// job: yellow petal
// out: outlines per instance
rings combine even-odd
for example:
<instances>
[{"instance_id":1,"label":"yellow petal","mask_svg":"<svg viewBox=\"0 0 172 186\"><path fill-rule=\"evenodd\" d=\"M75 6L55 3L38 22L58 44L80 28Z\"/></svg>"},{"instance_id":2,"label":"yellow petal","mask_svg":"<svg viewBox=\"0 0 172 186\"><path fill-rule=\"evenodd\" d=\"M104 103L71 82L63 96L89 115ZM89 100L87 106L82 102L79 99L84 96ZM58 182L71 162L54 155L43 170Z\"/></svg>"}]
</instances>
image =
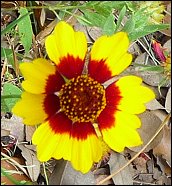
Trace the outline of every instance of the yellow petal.
<instances>
[{"instance_id":1,"label":"yellow petal","mask_svg":"<svg viewBox=\"0 0 172 186\"><path fill-rule=\"evenodd\" d=\"M129 118L125 118L122 116L126 116L126 113L122 113L117 111L115 114L115 122L113 127L106 129L104 129L100 132L102 132L104 141L109 145L109 147L118 152L122 152L123 151L125 147L132 147L137 146L142 144L142 141L138 133L135 128L140 126L140 121L133 115L129 116ZM137 123L134 123L135 122Z\"/></svg>"},{"instance_id":2,"label":"yellow petal","mask_svg":"<svg viewBox=\"0 0 172 186\"><path fill-rule=\"evenodd\" d=\"M72 144L71 162L71 163L75 169L80 171L83 173L87 173L91 168L93 164L93 162L98 162L100 159L102 155L102 147L100 142L98 138L94 135L88 135L87 139L83 140L79 140L76 138L73 139Z\"/></svg>"},{"instance_id":3,"label":"yellow petal","mask_svg":"<svg viewBox=\"0 0 172 186\"><path fill-rule=\"evenodd\" d=\"M142 85L141 84L142 81L141 78L134 76L127 76L120 78L115 84L119 89L121 98L118 105L118 109L125 111L130 113L137 114L144 112L146 108L144 104L155 98L155 95L152 90Z\"/></svg>"},{"instance_id":4,"label":"yellow petal","mask_svg":"<svg viewBox=\"0 0 172 186\"><path fill-rule=\"evenodd\" d=\"M79 58L83 60L85 57L87 49L87 42L84 33L80 32L75 32L71 26L65 22L64 21L60 21L56 26L54 31L51 35L47 37L45 42L46 50L50 59L57 64L59 64L61 58L66 57L69 55L73 56L75 58L79 57Z\"/></svg>"},{"instance_id":5,"label":"yellow petal","mask_svg":"<svg viewBox=\"0 0 172 186\"><path fill-rule=\"evenodd\" d=\"M39 161L47 161L52 157L56 159L62 159L69 160L75 169L80 171L84 173L88 172L91 168L94 162L98 162L102 156L102 147L101 142L96 135L93 127L91 123L87 124L86 131L81 127L86 126L82 123L74 124L73 125L71 121L71 127L66 127L69 125L62 121L62 115L58 114L52 118L48 121L42 124L38 128L34 134L32 140L33 144L37 145L37 153Z\"/></svg>"},{"instance_id":6,"label":"yellow petal","mask_svg":"<svg viewBox=\"0 0 172 186\"><path fill-rule=\"evenodd\" d=\"M128 53L124 53L126 54L122 55L120 59L118 60L117 61L115 56L113 56L109 57L106 61L106 62L112 73L112 76L118 75L119 74L124 70L131 64L132 60L132 55Z\"/></svg>"},{"instance_id":7,"label":"yellow petal","mask_svg":"<svg viewBox=\"0 0 172 186\"><path fill-rule=\"evenodd\" d=\"M32 138L32 143L36 145L37 145L37 155L38 159L42 162L48 161L52 156L53 152L54 154L54 149L56 149L57 143L56 143L58 139L59 136L54 133L49 126L48 122L45 123L40 125L33 135Z\"/></svg>"},{"instance_id":8,"label":"yellow petal","mask_svg":"<svg viewBox=\"0 0 172 186\"><path fill-rule=\"evenodd\" d=\"M21 97L21 101L20 99L13 108L12 111L15 114L23 118L23 121L25 124L32 125L38 124L43 122L47 117L47 115L44 110L43 105L44 100L46 96L42 94L36 95L37 94L32 94L27 92L23 92Z\"/></svg>"},{"instance_id":9,"label":"yellow petal","mask_svg":"<svg viewBox=\"0 0 172 186\"><path fill-rule=\"evenodd\" d=\"M49 76L55 74L56 69L54 65L53 65L48 61L46 59L40 58L39 59L35 59L32 63L27 62L23 63L20 64L20 68L21 72L23 75L25 79L26 80L22 82L22 87L27 91L34 94L40 94L45 92L46 82Z\"/></svg>"},{"instance_id":10,"label":"yellow petal","mask_svg":"<svg viewBox=\"0 0 172 186\"><path fill-rule=\"evenodd\" d=\"M132 58L131 54L128 54L127 52L129 45L129 40L127 34L124 32L119 32L109 37L107 36L103 36L97 39L93 45L91 52L91 60L94 60L98 62L102 60L105 60L105 63L111 71L112 72L112 76L116 75L120 73L131 63L132 59Z\"/></svg>"}]
</instances>

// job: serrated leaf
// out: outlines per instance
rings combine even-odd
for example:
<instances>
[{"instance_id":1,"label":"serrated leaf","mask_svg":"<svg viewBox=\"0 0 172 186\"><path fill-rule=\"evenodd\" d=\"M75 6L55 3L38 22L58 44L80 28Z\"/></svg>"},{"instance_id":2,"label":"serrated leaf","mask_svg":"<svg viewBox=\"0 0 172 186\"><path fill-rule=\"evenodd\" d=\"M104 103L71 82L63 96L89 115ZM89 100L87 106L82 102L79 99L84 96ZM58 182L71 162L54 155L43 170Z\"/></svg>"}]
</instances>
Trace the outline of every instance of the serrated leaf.
<instances>
[{"instance_id":1,"label":"serrated leaf","mask_svg":"<svg viewBox=\"0 0 172 186\"><path fill-rule=\"evenodd\" d=\"M19 99L21 95L22 91L16 86L11 84L12 83L5 83L3 87L3 89L1 99L1 104L2 102L1 107L2 111L7 112L11 112L11 110L12 108Z\"/></svg>"},{"instance_id":2,"label":"serrated leaf","mask_svg":"<svg viewBox=\"0 0 172 186\"><path fill-rule=\"evenodd\" d=\"M32 33L33 35L31 21L29 15L27 15L23 20L18 23L19 35L21 42L24 47L26 55L29 51L32 43ZM22 8L19 9L20 17L21 17L27 14L28 14L28 12L27 8L20 7Z\"/></svg>"},{"instance_id":3,"label":"serrated leaf","mask_svg":"<svg viewBox=\"0 0 172 186\"><path fill-rule=\"evenodd\" d=\"M103 28L102 32L107 35L112 35L114 33L116 26L114 20L114 16L111 14L110 14L107 19L103 27Z\"/></svg>"}]
</instances>

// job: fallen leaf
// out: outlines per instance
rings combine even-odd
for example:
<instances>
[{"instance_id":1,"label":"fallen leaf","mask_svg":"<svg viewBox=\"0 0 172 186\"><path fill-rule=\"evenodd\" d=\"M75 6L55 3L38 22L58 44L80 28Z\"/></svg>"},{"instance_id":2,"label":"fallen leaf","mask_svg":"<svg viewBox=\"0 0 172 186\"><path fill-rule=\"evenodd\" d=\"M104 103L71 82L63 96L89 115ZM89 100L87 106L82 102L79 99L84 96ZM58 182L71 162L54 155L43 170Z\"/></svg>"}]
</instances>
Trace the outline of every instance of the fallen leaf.
<instances>
[{"instance_id":1,"label":"fallen leaf","mask_svg":"<svg viewBox=\"0 0 172 186\"><path fill-rule=\"evenodd\" d=\"M145 104L146 108L150 110L164 109L164 107L155 99L154 99L149 102Z\"/></svg>"},{"instance_id":2,"label":"fallen leaf","mask_svg":"<svg viewBox=\"0 0 172 186\"><path fill-rule=\"evenodd\" d=\"M22 155L26 161L25 161L29 175L32 181L36 181L39 175L40 171L40 163L37 158L36 155L36 153L32 150L28 148L28 146L32 146L34 145L29 145L19 144L18 147L22 152L21 151ZM34 146L33 148L35 148Z\"/></svg>"},{"instance_id":3,"label":"fallen leaf","mask_svg":"<svg viewBox=\"0 0 172 186\"><path fill-rule=\"evenodd\" d=\"M141 120L142 125L141 126L138 130L138 132L140 135L143 142L143 144L141 146L129 148L130 149L136 152L140 151L145 145L152 137L155 133L161 124L162 123L160 119L153 113L150 111L146 111L143 113L138 115ZM163 132L161 131L150 144L145 150L145 152L147 152L151 149L152 149L158 145L162 138L163 134Z\"/></svg>"},{"instance_id":4,"label":"fallen leaf","mask_svg":"<svg viewBox=\"0 0 172 186\"><path fill-rule=\"evenodd\" d=\"M112 178L114 182L115 185L133 185L133 183L131 171L129 166L127 166L127 167L114 176ZM110 170L111 174L113 173L123 166L128 162L122 154L114 152L115 151L112 151L110 159L108 163L110 167Z\"/></svg>"},{"instance_id":5,"label":"fallen leaf","mask_svg":"<svg viewBox=\"0 0 172 186\"><path fill-rule=\"evenodd\" d=\"M40 22L41 26L44 26L45 20L45 14L46 16L45 9L43 8L41 9Z\"/></svg>"},{"instance_id":6,"label":"fallen leaf","mask_svg":"<svg viewBox=\"0 0 172 186\"><path fill-rule=\"evenodd\" d=\"M163 47L165 51L166 52L170 53L171 51L171 39L170 39L165 43L164 43Z\"/></svg>"},{"instance_id":7,"label":"fallen leaf","mask_svg":"<svg viewBox=\"0 0 172 186\"><path fill-rule=\"evenodd\" d=\"M166 110L169 114L171 111L171 86L168 91L166 96L165 107Z\"/></svg>"},{"instance_id":8,"label":"fallen leaf","mask_svg":"<svg viewBox=\"0 0 172 186\"><path fill-rule=\"evenodd\" d=\"M32 139L32 137L36 129L36 126L30 126L26 125L25 131L26 135L26 141L31 141Z\"/></svg>"},{"instance_id":9,"label":"fallen leaf","mask_svg":"<svg viewBox=\"0 0 172 186\"><path fill-rule=\"evenodd\" d=\"M137 56L141 55L141 51L137 43L135 42L131 42L131 43L128 49L128 52L135 56Z\"/></svg>"},{"instance_id":10,"label":"fallen leaf","mask_svg":"<svg viewBox=\"0 0 172 186\"><path fill-rule=\"evenodd\" d=\"M1 131L2 129L5 130L10 131L10 134L16 138L17 138L19 142L22 141L24 141L24 123L23 125L22 120L21 118L14 115L9 119L1 119Z\"/></svg>"},{"instance_id":11,"label":"fallen leaf","mask_svg":"<svg viewBox=\"0 0 172 186\"><path fill-rule=\"evenodd\" d=\"M83 174L80 172L73 169L70 163L71 162L66 161L62 159L60 160L58 160L56 165L49 179L49 184L52 185L95 185L95 181L94 176L92 172L89 172L85 174Z\"/></svg>"},{"instance_id":12,"label":"fallen leaf","mask_svg":"<svg viewBox=\"0 0 172 186\"><path fill-rule=\"evenodd\" d=\"M141 54L137 56L137 57L134 62L138 64L143 64L144 65L147 58L147 53L145 52Z\"/></svg>"},{"instance_id":13,"label":"fallen leaf","mask_svg":"<svg viewBox=\"0 0 172 186\"><path fill-rule=\"evenodd\" d=\"M166 160L161 157L163 156L158 156L156 157L157 161L157 166L158 164L161 170L164 175L171 176L171 167L168 165Z\"/></svg>"},{"instance_id":14,"label":"fallen leaf","mask_svg":"<svg viewBox=\"0 0 172 186\"><path fill-rule=\"evenodd\" d=\"M154 113L161 121L165 121L164 120L167 116L167 114L165 110L154 110L150 112Z\"/></svg>"},{"instance_id":15,"label":"fallen leaf","mask_svg":"<svg viewBox=\"0 0 172 186\"><path fill-rule=\"evenodd\" d=\"M102 36L102 29L98 27L94 26L92 27L87 27L88 34L92 39L94 41L97 39L101 36Z\"/></svg>"},{"instance_id":16,"label":"fallen leaf","mask_svg":"<svg viewBox=\"0 0 172 186\"><path fill-rule=\"evenodd\" d=\"M171 127L170 127L167 125L165 125L163 129L163 136L160 142L153 150L154 154L157 155L162 155L163 158L167 161L170 166L171 166Z\"/></svg>"},{"instance_id":17,"label":"fallen leaf","mask_svg":"<svg viewBox=\"0 0 172 186\"><path fill-rule=\"evenodd\" d=\"M96 182L97 183L98 183L102 180L106 178L106 177L110 175L109 165L107 163L106 166L101 167L97 169L94 171L94 175ZM110 179L106 181L102 184L107 185L114 184L112 179Z\"/></svg>"}]
</instances>

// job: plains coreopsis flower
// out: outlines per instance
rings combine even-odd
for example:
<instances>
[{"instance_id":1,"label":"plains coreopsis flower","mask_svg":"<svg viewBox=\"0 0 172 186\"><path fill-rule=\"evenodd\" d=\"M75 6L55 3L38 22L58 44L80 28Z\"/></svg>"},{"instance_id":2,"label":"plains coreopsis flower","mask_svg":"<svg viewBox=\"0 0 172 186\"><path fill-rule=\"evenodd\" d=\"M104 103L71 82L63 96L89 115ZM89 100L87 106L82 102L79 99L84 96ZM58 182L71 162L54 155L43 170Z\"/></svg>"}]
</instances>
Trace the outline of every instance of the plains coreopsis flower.
<instances>
[{"instance_id":1,"label":"plains coreopsis flower","mask_svg":"<svg viewBox=\"0 0 172 186\"><path fill-rule=\"evenodd\" d=\"M122 72L125 68L129 66L132 60L132 56L127 51L129 44L129 40L127 34L123 32L119 32L111 36L103 36L97 39L93 45L90 53L89 62L85 64L85 59L87 55L87 42L84 33L80 32L75 32L71 26L63 21L60 21L55 28L54 32L46 38L45 44L46 50L50 60L39 58L30 63L26 62L20 65L20 69L25 79L21 84L24 90L20 101L16 103L13 109L13 113L22 117L25 124L30 125L42 124L36 130L32 137L32 141L37 147L37 153L38 159L42 162L49 160L50 158L70 160L75 169L85 173L89 171L92 166L93 162L97 162L101 159L103 150L102 147L102 140L112 149L118 152L123 151L125 147L131 147L140 145L142 141L136 129L140 127L141 123L139 119L136 115L145 111L144 104L154 98L154 93L149 89L141 85L142 81L141 78L132 75L123 77L107 86L104 86L106 81Z\"/></svg>"}]
</instances>

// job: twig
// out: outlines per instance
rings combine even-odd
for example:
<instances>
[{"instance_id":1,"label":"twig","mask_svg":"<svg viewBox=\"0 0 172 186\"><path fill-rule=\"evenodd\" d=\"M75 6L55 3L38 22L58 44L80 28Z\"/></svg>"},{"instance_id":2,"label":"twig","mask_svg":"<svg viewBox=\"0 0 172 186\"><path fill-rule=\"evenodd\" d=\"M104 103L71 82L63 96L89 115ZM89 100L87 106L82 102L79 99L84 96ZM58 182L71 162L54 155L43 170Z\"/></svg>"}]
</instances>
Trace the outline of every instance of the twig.
<instances>
[{"instance_id":1,"label":"twig","mask_svg":"<svg viewBox=\"0 0 172 186\"><path fill-rule=\"evenodd\" d=\"M46 184L49 185L48 180L47 173L46 172L45 163L44 162L42 163L43 167L44 174L45 176Z\"/></svg>"},{"instance_id":2,"label":"twig","mask_svg":"<svg viewBox=\"0 0 172 186\"><path fill-rule=\"evenodd\" d=\"M97 185L101 185L102 184L106 181L110 179L121 171L125 168L134 160L144 151L147 147L155 138L163 128L166 124L170 118L171 117L171 113L170 112L161 124L157 131L156 132L144 147L130 160L123 166L119 169L104 179L97 183Z\"/></svg>"},{"instance_id":3,"label":"twig","mask_svg":"<svg viewBox=\"0 0 172 186\"><path fill-rule=\"evenodd\" d=\"M28 173L27 173L26 169L23 168L22 165L21 165L16 161L7 155L5 153L1 152L1 155L7 158L8 158L8 160L12 162L20 169L29 177Z\"/></svg>"},{"instance_id":4,"label":"twig","mask_svg":"<svg viewBox=\"0 0 172 186\"><path fill-rule=\"evenodd\" d=\"M137 183L149 185L159 185L157 184L151 183L140 181L133 180L134 183Z\"/></svg>"}]
</instances>

